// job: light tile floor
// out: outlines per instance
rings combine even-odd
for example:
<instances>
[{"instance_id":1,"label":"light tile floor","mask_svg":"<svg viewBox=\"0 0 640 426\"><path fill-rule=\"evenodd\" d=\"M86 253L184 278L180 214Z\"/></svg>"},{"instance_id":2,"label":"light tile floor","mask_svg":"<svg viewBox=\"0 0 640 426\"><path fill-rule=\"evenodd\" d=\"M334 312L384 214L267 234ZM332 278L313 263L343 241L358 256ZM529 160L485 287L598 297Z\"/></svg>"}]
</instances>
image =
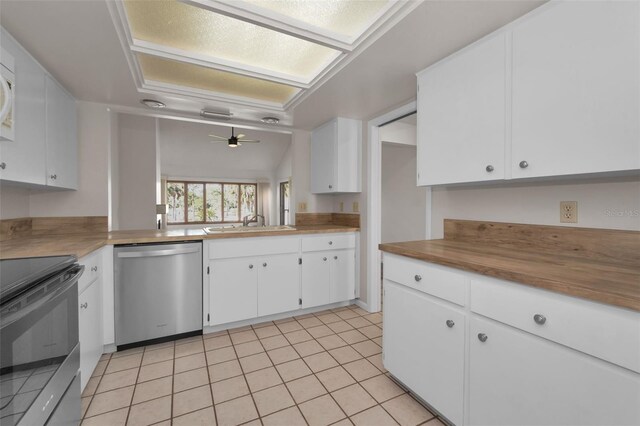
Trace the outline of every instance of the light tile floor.
<instances>
[{"instance_id":1,"label":"light tile floor","mask_svg":"<svg viewBox=\"0 0 640 426\"><path fill-rule=\"evenodd\" d=\"M354 305L346 307L150 346L104 355L95 370L83 394L83 426L109 425L236 425L295 426L354 425L358 426L415 425L441 426L442 422L388 377L381 360L382 317L380 313L371 314Z\"/></svg>"}]
</instances>

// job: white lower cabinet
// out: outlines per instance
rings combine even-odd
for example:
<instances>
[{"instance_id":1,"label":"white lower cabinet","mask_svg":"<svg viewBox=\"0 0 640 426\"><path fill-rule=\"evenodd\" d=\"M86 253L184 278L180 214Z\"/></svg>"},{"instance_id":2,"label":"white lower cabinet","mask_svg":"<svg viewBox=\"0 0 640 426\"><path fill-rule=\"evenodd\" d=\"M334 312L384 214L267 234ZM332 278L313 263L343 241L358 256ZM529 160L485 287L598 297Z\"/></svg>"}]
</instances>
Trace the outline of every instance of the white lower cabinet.
<instances>
[{"instance_id":1,"label":"white lower cabinet","mask_svg":"<svg viewBox=\"0 0 640 426\"><path fill-rule=\"evenodd\" d=\"M257 258L242 258L238 259L220 259L210 261L210 272L209 276L210 292L211 320L213 324L219 324L243 320L256 317L258 309L257 304Z\"/></svg>"},{"instance_id":2,"label":"white lower cabinet","mask_svg":"<svg viewBox=\"0 0 640 426\"><path fill-rule=\"evenodd\" d=\"M435 301L417 291L399 284L386 280L384 284L384 365L396 377L455 424L463 424L465 323L465 314Z\"/></svg>"},{"instance_id":3,"label":"white lower cabinet","mask_svg":"<svg viewBox=\"0 0 640 426\"><path fill-rule=\"evenodd\" d=\"M302 308L318 306L349 300L355 298L355 249L345 249L341 250L331 250L306 253L302 254Z\"/></svg>"},{"instance_id":4,"label":"white lower cabinet","mask_svg":"<svg viewBox=\"0 0 640 426\"><path fill-rule=\"evenodd\" d=\"M436 274L400 256L385 254L383 359L385 367L417 395L456 425L640 425L640 376L637 363L640 331L640 313L571 297L514 283L440 266ZM464 277L462 281L451 281L464 287L463 297L453 303L437 284L453 274Z\"/></svg>"},{"instance_id":5,"label":"white lower cabinet","mask_svg":"<svg viewBox=\"0 0 640 426\"><path fill-rule=\"evenodd\" d=\"M258 316L264 316L284 312L291 311L299 308L299 276L298 253L293 254L273 255L259 259L257 292L258 298Z\"/></svg>"},{"instance_id":6,"label":"white lower cabinet","mask_svg":"<svg viewBox=\"0 0 640 426\"><path fill-rule=\"evenodd\" d=\"M522 331L488 320L472 317L470 321L470 370L469 425L640 425L640 382L638 375Z\"/></svg>"},{"instance_id":7,"label":"white lower cabinet","mask_svg":"<svg viewBox=\"0 0 640 426\"><path fill-rule=\"evenodd\" d=\"M356 233L315 235L220 239L207 242L206 251L208 257L205 294L208 294L208 304L205 308L205 325L214 326L294 311L298 309L325 305L355 299L356 264Z\"/></svg>"},{"instance_id":8,"label":"white lower cabinet","mask_svg":"<svg viewBox=\"0 0 640 426\"><path fill-rule=\"evenodd\" d=\"M79 260L80 264L84 265L85 269L79 281L79 295L78 299L80 356L81 388L84 389L94 370L103 352L103 308L102 287L103 283L102 272L101 252L97 251L93 254Z\"/></svg>"}]
</instances>

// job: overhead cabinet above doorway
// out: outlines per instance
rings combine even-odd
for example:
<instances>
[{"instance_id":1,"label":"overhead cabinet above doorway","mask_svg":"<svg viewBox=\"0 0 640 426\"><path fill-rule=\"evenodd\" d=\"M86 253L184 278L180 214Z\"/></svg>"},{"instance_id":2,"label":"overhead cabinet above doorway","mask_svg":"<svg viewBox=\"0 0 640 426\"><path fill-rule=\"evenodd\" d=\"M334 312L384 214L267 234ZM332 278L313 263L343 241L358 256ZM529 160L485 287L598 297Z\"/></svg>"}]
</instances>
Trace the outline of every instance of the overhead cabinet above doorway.
<instances>
[{"instance_id":1,"label":"overhead cabinet above doorway","mask_svg":"<svg viewBox=\"0 0 640 426\"><path fill-rule=\"evenodd\" d=\"M513 179L628 172L640 169L640 2L570 2L558 1L544 5L512 24L426 69L418 74L418 184L423 186Z\"/></svg>"},{"instance_id":2,"label":"overhead cabinet above doorway","mask_svg":"<svg viewBox=\"0 0 640 426\"><path fill-rule=\"evenodd\" d=\"M338 117L313 130L311 141L311 192L315 194L346 193L356 193L361 192L361 121L357 120Z\"/></svg>"}]
</instances>

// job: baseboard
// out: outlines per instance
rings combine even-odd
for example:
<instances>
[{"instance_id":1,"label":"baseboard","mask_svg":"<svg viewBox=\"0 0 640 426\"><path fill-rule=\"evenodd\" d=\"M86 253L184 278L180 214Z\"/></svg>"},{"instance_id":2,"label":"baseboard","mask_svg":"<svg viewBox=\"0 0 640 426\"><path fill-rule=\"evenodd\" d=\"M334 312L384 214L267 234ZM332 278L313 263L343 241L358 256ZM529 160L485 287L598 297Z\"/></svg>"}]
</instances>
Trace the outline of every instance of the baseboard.
<instances>
[{"instance_id":1,"label":"baseboard","mask_svg":"<svg viewBox=\"0 0 640 426\"><path fill-rule=\"evenodd\" d=\"M377 312L370 309L369 305L365 302L364 302L360 299L355 299L355 304L368 312L372 313Z\"/></svg>"},{"instance_id":2,"label":"baseboard","mask_svg":"<svg viewBox=\"0 0 640 426\"><path fill-rule=\"evenodd\" d=\"M265 322L278 320L291 317L295 317L325 310L347 306L356 303L357 305L357 298L356 300L352 300L314 307L302 309L266 316L228 323L217 325L203 327L203 334L213 333L215 332L257 324Z\"/></svg>"}]
</instances>

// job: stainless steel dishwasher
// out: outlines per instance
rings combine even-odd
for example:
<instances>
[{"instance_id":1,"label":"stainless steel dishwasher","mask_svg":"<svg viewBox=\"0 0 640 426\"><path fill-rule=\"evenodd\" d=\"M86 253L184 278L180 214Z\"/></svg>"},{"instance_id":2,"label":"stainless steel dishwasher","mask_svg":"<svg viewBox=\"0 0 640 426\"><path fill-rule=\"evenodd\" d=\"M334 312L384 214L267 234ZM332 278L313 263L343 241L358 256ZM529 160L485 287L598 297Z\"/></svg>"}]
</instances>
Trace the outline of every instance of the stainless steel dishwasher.
<instances>
[{"instance_id":1,"label":"stainless steel dishwasher","mask_svg":"<svg viewBox=\"0 0 640 426\"><path fill-rule=\"evenodd\" d=\"M119 350L138 345L143 342L160 341L164 338L177 335L184 336L202 333L202 242L181 242L179 243L126 245L114 247L115 285L115 304L116 344Z\"/></svg>"}]
</instances>

